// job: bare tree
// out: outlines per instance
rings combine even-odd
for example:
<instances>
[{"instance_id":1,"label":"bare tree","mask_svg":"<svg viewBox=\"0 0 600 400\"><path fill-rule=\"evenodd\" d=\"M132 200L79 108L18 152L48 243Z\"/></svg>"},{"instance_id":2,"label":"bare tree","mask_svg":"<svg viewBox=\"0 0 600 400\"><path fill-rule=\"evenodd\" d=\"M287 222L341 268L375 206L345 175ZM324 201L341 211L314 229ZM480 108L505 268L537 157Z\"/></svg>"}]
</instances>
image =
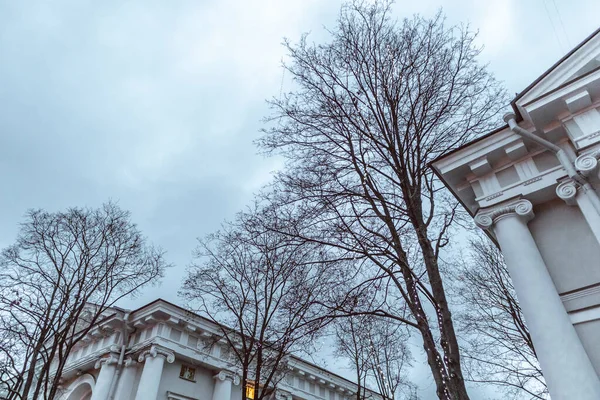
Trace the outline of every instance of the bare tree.
<instances>
[{"instance_id":1,"label":"bare tree","mask_svg":"<svg viewBox=\"0 0 600 400\"><path fill-rule=\"evenodd\" d=\"M390 17L390 1L365 2L356 1L343 7L335 30L331 30L331 42L311 45L305 35L297 45L286 41L291 61L285 68L295 82L295 90L271 101L272 114L259 145L266 153L282 155L286 161L285 169L278 174L269 196L280 203L284 213L294 213L299 224L293 234L300 240L311 241L369 262L387 275L399 299L404 302L409 312L407 317L396 318L419 331L439 399L468 399L461 366L460 351L440 271L440 251L450 241L449 234L458 213L458 204L447 195L428 167L430 161L491 128L505 102L504 91L477 60L480 50L473 45L475 35L464 27L447 27L441 14L431 19L418 17L394 22Z\"/></svg>"},{"instance_id":2,"label":"bare tree","mask_svg":"<svg viewBox=\"0 0 600 400\"><path fill-rule=\"evenodd\" d=\"M505 393L506 398L523 398L523 394L533 399L549 399L548 393L536 355L535 350L515 293L514 288L500 250L487 238L481 236L471 241L471 256L460 265L457 271L457 293L464 302L459 317L461 331L465 334L466 344L464 351L469 379L476 382L488 383L501 387Z\"/></svg>"},{"instance_id":3,"label":"bare tree","mask_svg":"<svg viewBox=\"0 0 600 400\"><path fill-rule=\"evenodd\" d=\"M146 244L146 240L130 219L130 214L111 202L98 209L71 208L63 212L29 211L21 227L15 244L3 250L0 256L0 320L4 346L0 347L1 379L0 385L10 399L55 399L66 360L73 346L84 337L115 302L159 278L166 266L162 251Z\"/></svg>"},{"instance_id":4,"label":"bare tree","mask_svg":"<svg viewBox=\"0 0 600 400\"><path fill-rule=\"evenodd\" d=\"M287 370L287 356L294 351L309 346L326 322L322 317L324 298L330 295L331 288L340 280L338 262L327 259L327 253L310 243L296 244L286 236L264 229L265 224L278 224L266 218L277 218L275 214L264 213L259 205L251 212L239 213L235 221L225 224L221 230L201 241L197 251L198 263L191 265L181 293L194 304L199 304L199 311L217 323L232 355L232 369L241 370L242 387L254 390L254 400L267 399L274 391Z\"/></svg>"},{"instance_id":5,"label":"bare tree","mask_svg":"<svg viewBox=\"0 0 600 400\"><path fill-rule=\"evenodd\" d=\"M368 398L367 386L371 386L387 400L415 399L415 388L405 377L406 369L410 367L411 355L406 343L408 339L408 334L405 327L399 324L391 323L387 320L369 315L339 319L335 325L336 345L339 355L349 359L355 372L358 389L356 395L358 400L364 400Z\"/></svg>"}]
</instances>

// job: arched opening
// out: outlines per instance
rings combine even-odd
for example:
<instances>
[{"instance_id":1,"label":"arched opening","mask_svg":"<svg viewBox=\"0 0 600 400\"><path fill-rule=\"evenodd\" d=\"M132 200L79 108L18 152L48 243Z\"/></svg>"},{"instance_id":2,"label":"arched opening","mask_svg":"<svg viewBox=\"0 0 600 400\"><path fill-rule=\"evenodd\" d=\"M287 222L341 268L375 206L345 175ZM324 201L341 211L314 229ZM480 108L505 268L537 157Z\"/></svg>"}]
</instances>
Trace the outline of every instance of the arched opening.
<instances>
[{"instance_id":1,"label":"arched opening","mask_svg":"<svg viewBox=\"0 0 600 400\"><path fill-rule=\"evenodd\" d=\"M92 388L89 383L83 383L78 386L71 392L67 398L67 400L90 400L91 398L92 392Z\"/></svg>"},{"instance_id":2,"label":"arched opening","mask_svg":"<svg viewBox=\"0 0 600 400\"><path fill-rule=\"evenodd\" d=\"M81 376L73 382L72 382L64 396L60 399L69 400L90 400L94 389L95 383L95 378L90 374L85 373Z\"/></svg>"}]
</instances>

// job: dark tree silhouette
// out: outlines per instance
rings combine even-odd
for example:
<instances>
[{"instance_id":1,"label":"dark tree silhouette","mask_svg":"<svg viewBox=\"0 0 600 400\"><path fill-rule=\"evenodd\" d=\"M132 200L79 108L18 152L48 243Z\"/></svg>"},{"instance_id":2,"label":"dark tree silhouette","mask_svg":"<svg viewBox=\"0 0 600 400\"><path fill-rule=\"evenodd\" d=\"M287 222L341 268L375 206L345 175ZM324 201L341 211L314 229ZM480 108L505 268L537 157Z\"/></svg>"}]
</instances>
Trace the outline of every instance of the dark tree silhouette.
<instances>
[{"instance_id":1,"label":"dark tree silhouette","mask_svg":"<svg viewBox=\"0 0 600 400\"><path fill-rule=\"evenodd\" d=\"M424 350L440 399L468 400L461 364L460 351L440 269L440 252L450 239L451 228L458 215L458 205L443 189L428 167L429 162L444 153L489 130L497 122L499 110L506 103L503 89L477 60L480 50L474 46L474 34L464 27L448 27L440 13L432 19L417 17L396 22L390 18L390 1L365 2L357 1L343 6L336 29L330 31L331 42L311 45L306 35L296 44L285 42L291 60L285 67L295 84L293 91L271 101L272 115L267 120L268 126L258 144L266 153L282 155L287 163L266 196L280 206L280 214L293 216L295 231L290 233L300 242L308 241L356 259L356 265L368 263L385 276L386 282L376 285L402 303L388 306L407 311L406 316L382 310L378 312L414 328L422 336Z\"/></svg>"},{"instance_id":2,"label":"dark tree silhouette","mask_svg":"<svg viewBox=\"0 0 600 400\"><path fill-rule=\"evenodd\" d=\"M464 304L459 315L460 329L465 334L466 344L464 351L469 379L473 381L492 384L502 388L507 398L521 399L524 395L534 399L548 399L549 396L528 330L516 296L512 282L500 251L489 239L481 236L472 240L470 245L471 255L462 262L457 270L457 294Z\"/></svg>"},{"instance_id":3,"label":"dark tree silhouette","mask_svg":"<svg viewBox=\"0 0 600 400\"><path fill-rule=\"evenodd\" d=\"M300 350L310 348L313 341L327 323L324 304L332 289L342 280L340 264L344 262L329 259L327 253L312 243L298 244L285 235L265 229L265 225L278 225L277 215L264 209L258 204L252 211L239 213L233 222L225 223L222 229L201 241L197 251L197 262L190 267L181 293L198 307L197 311L213 320L221 329L221 338L228 343L233 370L240 370L242 388L252 387L255 400L269 399L286 373L290 354ZM246 394L242 391L242 400Z\"/></svg>"},{"instance_id":4,"label":"dark tree silhouette","mask_svg":"<svg viewBox=\"0 0 600 400\"><path fill-rule=\"evenodd\" d=\"M407 346L408 334L406 327L372 315L364 315L345 318L337 320L334 326L337 352L341 356L349 360L351 366L355 373L358 386L356 396L357 400L364 400L370 398L366 388L371 385L384 399L391 400L416 399L415 386L406 380L405 372L411 365L411 355Z\"/></svg>"}]
</instances>

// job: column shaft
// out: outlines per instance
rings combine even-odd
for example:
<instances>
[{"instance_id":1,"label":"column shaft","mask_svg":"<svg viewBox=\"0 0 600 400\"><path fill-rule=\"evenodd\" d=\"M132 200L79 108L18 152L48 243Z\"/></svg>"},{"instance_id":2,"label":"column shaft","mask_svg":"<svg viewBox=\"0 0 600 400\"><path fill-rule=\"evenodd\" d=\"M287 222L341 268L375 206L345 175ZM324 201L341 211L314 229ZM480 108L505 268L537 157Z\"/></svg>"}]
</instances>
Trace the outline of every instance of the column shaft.
<instances>
[{"instance_id":1,"label":"column shaft","mask_svg":"<svg viewBox=\"0 0 600 400\"><path fill-rule=\"evenodd\" d=\"M106 362L102 364L91 398L91 400L107 400L109 395L111 386L115 374L116 368L116 364Z\"/></svg>"},{"instance_id":2,"label":"column shaft","mask_svg":"<svg viewBox=\"0 0 600 400\"><path fill-rule=\"evenodd\" d=\"M116 389L115 398L117 400L130 400L132 396L133 386L137 370L135 366L137 364L132 362L128 363L126 362L122 367L121 375Z\"/></svg>"},{"instance_id":3,"label":"column shaft","mask_svg":"<svg viewBox=\"0 0 600 400\"><path fill-rule=\"evenodd\" d=\"M231 400L232 385L232 381L226 378L222 380L218 378L215 380L215 384L213 392L212 400Z\"/></svg>"},{"instance_id":4,"label":"column shaft","mask_svg":"<svg viewBox=\"0 0 600 400\"><path fill-rule=\"evenodd\" d=\"M524 219L515 213L500 216L495 222L494 229L514 285L521 308L524 314L543 373L553 400L589 400L600 399L600 382L575 330L569 319L540 253Z\"/></svg>"},{"instance_id":5,"label":"column shaft","mask_svg":"<svg viewBox=\"0 0 600 400\"><path fill-rule=\"evenodd\" d=\"M594 204L595 198L590 195L589 191L594 189L588 185L588 187L584 187L579 190L575 199L576 199L577 204L596 239L600 244L600 215L597 210L597 208Z\"/></svg>"},{"instance_id":6,"label":"column shaft","mask_svg":"<svg viewBox=\"0 0 600 400\"><path fill-rule=\"evenodd\" d=\"M143 369L141 378L139 383L135 400L157 400L158 392L165 360L165 357L161 355L156 356L150 356L146 358Z\"/></svg>"}]
</instances>

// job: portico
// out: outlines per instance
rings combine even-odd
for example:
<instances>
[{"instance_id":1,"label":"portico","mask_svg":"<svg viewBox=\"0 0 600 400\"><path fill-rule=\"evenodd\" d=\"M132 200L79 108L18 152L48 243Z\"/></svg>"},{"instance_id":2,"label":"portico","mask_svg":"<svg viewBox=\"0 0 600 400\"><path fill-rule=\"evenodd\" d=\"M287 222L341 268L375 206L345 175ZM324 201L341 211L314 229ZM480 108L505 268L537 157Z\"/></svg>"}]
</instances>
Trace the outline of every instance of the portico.
<instances>
[{"instance_id":1,"label":"portico","mask_svg":"<svg viewBox=\"0 0 600 400\"><path fill-rule=\"evenodd\" d=\"M600 29L584 41L514 99L511 104L515 113L506 117L508 124L439 158L432 163L432 168L474 218L475 223L497 242L502 251L533 341L539 361L553 400L572 399L590 400L600 398L600 349L597 345L600 329L600 210L598 163L600 156Z\"/></svg>"}]
</instances>

